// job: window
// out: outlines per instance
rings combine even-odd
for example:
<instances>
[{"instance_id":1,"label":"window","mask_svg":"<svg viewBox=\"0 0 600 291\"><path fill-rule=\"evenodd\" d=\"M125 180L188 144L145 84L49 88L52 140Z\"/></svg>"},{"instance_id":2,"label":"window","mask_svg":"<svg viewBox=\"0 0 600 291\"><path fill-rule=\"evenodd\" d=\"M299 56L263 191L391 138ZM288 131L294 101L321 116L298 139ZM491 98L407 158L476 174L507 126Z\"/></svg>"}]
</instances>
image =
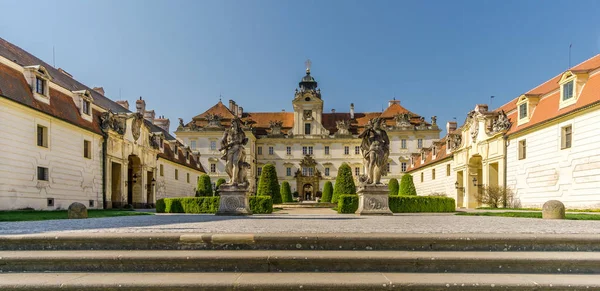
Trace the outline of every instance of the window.
<instances>
[{"instance_id":1,"label":"window","mask_svg":"<svg viewBox=\"0 0 600 291\"><path fill-rule=\"evenodd\" d=\"M520 142L519 140L518 151L518 156L519 160L525 159L526 157L526 140L521 140Z\"/></svg>"},{"instance_id":2,"label":"window","mask_svg":"<svg viewBox=\"0 0 600 291\"><path fill-rule=\"evenodd\" d=\"M36 77L36 93L44 95L45 93L45 82L42 78L38 77Z\"/></svg>"},{"instance_id":3,"label":"window","mask_svg":"<svg viewBox=\"0 0 600 291\"><path fill-rule=\"evenodd\" d=\"M48 198L47 201L47 206L54 206L54 198Z\"/></svg>"},{"instance_id":4,"label":"window","mask_svg":"<svg viewBox=\"0 0 600 291\"><path fill-rule=\"evenodd\" d=\"M89 207L94 207L95 203L94 202L96 201L92 200L89 200Z\"/></svg>"},{"instance_id":5,"label":"window","mask_svg":"<svg viewBox=\"0 0 600 291\"><path fill-rule=\"evenodd\" d=\"M417 144L417 148L419 148L419 149L423 147L423 139L418 139Z\"/></svg>"},{"instance_id":6,"label":"window","mask_svg":"<svg viewBox=\"0 0 600 291\"><path fill-rule=\"evenodd\" d=\"M401 172L406 172L407 168L407 163L405 162L401 162Z\"/></svg>"},{"instance_id":7,"label":"window","mask_svg":"<svg viewBox=\"0 0 600 291\"><path fill-rule=\"evenodd\" d=\"M176 144L174 147L174 156L177 160L179 158L179 154L178 147Z\"/></svg>"},{"instance_id":8,"label":"window","mask_svg":"<svg viewBox=\"0 0 600 291\"><path fill-rule=\"evenodd\" d=\"M432 169L432 180L435 180L435 169Z\"/></svg>"},{"instance_id":9,"label":"window","mask_svg":"<svg viewBox=\"0 0 600 291\"><path fill-rule=\"evenodd\" d=\"M197 148L196 147L197 145L195 140L194 140L190 142L190 145L193 150Z\"/></svg>"},{"instance_id":10,"label":"window","mask_svg":"<svg viewBox=\"0 0 600 291\"><path fill-rule=\"evenodd\" d=\"M308 148L308 153L309 155L313 155L313 148L314 147L310 146Z\"/></svg>"},{"instance_id":11,"label":"window","mask_svg":"<svg viewBox=\"0 0 600 291\"><path fill-rule=\"evenodd\" d=\"M216 173L216 165L215 163L211 163L210 166L210 172L212 173Z\"/></svg>"},{"instance_id":12,"label":"window","mask_svg":"<svg viewBox=\"0 0 600 291\"><path fill-rule=\"evenodd\" d=\"M523 119L523 118L527 117L527 103L524 103L519 106L519 119Z\"/></svg>"},{"instance_id":13,"label":"window","mask_svg":"<svg viewBox=\"0 0 600 291\"><path fill-rule=\"evenodd\" d=\"M438 155L437 154L437 148L434 146L433 145L432 154L434 156Z\"/></svg>"},{"instance_id":14,"label":"window","mask_svg":"<svg viewBox=\"0 0 600 291\"><path fill-rule=\"evenodd\" d=\"M269 155L273 155L274 153L274 148L271 146L269 146L268 149L268 153Z\"/></svg>"},{"instance_id":15,"label":"window","mask_svg":"<svg viewBox=\"0 0 600 291\"><path fill-rule=\"evenodd\" d=\"M190 174L188 173L187 172L186 177L187 183L190 183Z\"/></svg>"},{"instance_id":16,"label":"window","mask_svg":"<svg viewBox=\"0 0 600 291\"><path fill-rule=\"evenodd\" d=\"M447 164L446 167L446 175L449 176L451 175L451 168L450 164Z\"/></svg>"},{"instance_id":17,"label":"window","mask_svg":"<svg viewBox=\"0 0 600 291\"><path fill-rule=\"evenodd\" d=\"M424 174L425 173L421 172L420 178L421 184L424 180Z\"/></svg>"},{"instance_id":18,"label":"window","mask_svg":"<svg viewBox=\"0 0 600 291\"><path fill-rule=\"evenodd\" d=\"M306 123L305 126L305 135L310 135L311 133L311 125L310 123Z\"/></svg>"},{"instance_id":19,"label":"window","mask_svg":"<svg viewBox=\"0 0 600 291\"><path fill-rule=\"evenodd\" d=\"M562 128L561 137L561 149L571 148L572 142L572 126L570 125Z\"/></svg>"},{"instance_id":20,"label":"window","mask_svg":"<svg viewBox=\"0 0 600 291\"><path fill-rule=\"evenodd\" d=\"M216 141L210 141L210 149L212 150L216 150Z\"/></svg>"},{"instance_id":21,"label":"window","mask_svg":"<svg viewBox=\"0 0 600 291\"><path fill-rule=\"evenodd\" d=\"M291 148L292 147L288 146L286 148L286 153L287 155L291 155L292 153Z\"/></svg>"},{"instance_id":22,"label":"window","mask_svg":"<svg viewBox=\"0 0 600 291\"><path fill-rule=\"evenodd\" d=\"M163 139L161 138L160 137L159 142L160 148L163 149Z\"/></svg>"},{"instance_id":23,"label":"window","mask_svg":"<svg viewBox=\"0 0 600 291\"><path fill-rule=\"evenodd\" d=\"M355 167L355 176L359 176L360 174L360 168L359 167Z\"/></svg>"},{"instance_id":24,"label":"window","mask_svg":"<svg viewBox=\"0 0 600 291\"><path fill-rule=\"evenodd\" d=\"M360 146L355 146L355 153L356 155L360 154Z\"/></svg>"},{"instance_id":25,"label":"window","mask_svg":"<svg viewBox=\"0 0 600 291\"><path fill-rule=\"evenodd\" d=\"M257 170L257 176L260 176L262 173L262 167L258 167Z\"/></svg>"},{"instance_id":26,"label":"window","mask_svg":"<svg viewBox=\"0 0 600 291\"><path fill-rule=\"evenodd\" d=\"M407 141L406 139L402 139L401 142L401 149L406 149L407 147Z\"/></svg>"},{"instance_id":27,"label":"window","mask_svg":"<svg viewBox=\"0 0 600 291\"><path fill-rule=\"evenodd\" d=\"M179 175L178 169L175 169L175 180L178 180L178 175L179 177L178 173Z\"/></svg>"},{"instance_id":28,"label":"window","mask_svg":"<svg viewBox=\"0 0 600 291\"><path fill-rule=\"evenodd\" d=\"M48 168L44 167L37 167L37 176L38 180L43 181L47 181L49 180L48 173Z\"/></svg>"},{"instance_id":29,"label":"window","mask_svg":"<svg viewBox=\"0 0 600 291\"><path fill-rule=\"evenodd\" d=\"M48 147L48 128L44 126L38 125L37 128L37 145L43 147Z\"/></svg>"},{"instance_id":30,"label":"window","mask_svg":"<svg viewBox=\"0 0 600 291\"><path fill-rule=\"evenodd\" d=\"M164 165L161 164L159 168L159 173L161 177L164 176Z\"/></svg>"},{"instance_id":31,"label":"window","mask_svg":"<svg viewBox=\"0 0 600 291\"><path fill-rule=\"evenodd\" d=\"M92 141L84 140L84 157L90 159L92 158L91 147L91 142Z\"/></svg>"},{"instance_id":32,"label":"window","mask_svg":"<svg viewBox=\"0 0 600 291\"><path fill-rule=\"evenodd\" d=\"M567 100L573 97L574 95L574 80L572 80L562 85L562 97L563 95L562 101Z\"/></svg>"},{"instance_id":33,"label":"window","mask_svg":"<svg viewBox=\"0 0 600 291\"><path fill-rule=\"evenodd\" d=\"M90 115L90 101L86 100L83 100L82 106L82 110L84 114L89 115Z\"/></svg>"},{"instance_id":34,"label":"window","mask_svg":"<svg viewBox=\"0 0 600 291\"><path fill-rule=\"evenodd\" d=\"M302 175L305 176L313 176L314 170L314 168L310 167L303 167L302 170Z\"/></svg>"},{"instance_id":35,"label":"window","mask_svg":"<svg viewBox=\"0 0 600 291\"><path fill-rule=\"evenodd\" d=\"M258 147L257 149L257 153L258 155L262 155L262 147Z\"/></svg>"},{"instance_id":36,"label":"window","mask_svg":"<svg viewBox=\"0 0 600 291\"><path fill-rule=\"evenodd\" d=\"M325 146L324 149L325 155L329 155L330 154L330 150L329 146Z\"/></svg>"},{"instance_id":37,"label":"window","mask_svg":"<svg viewBox=\"0 0 600 291\"><path fill-rule=\"evenodd\" d=\"M325 176L330 176L330 169L331 168L327 167L325 169Z\"/></svg>"},{"instance_id":38,"label":"window","mask_svg":"<svg viewBox=\"0 0 600 291\"><path fill-rule=\"evenodd\" d=\"M345 146L344 149L344 155L349 155L349 146Z\"/></svg>"},{"instance_id":39,"label":"window","mask_svg":"<svg viewBox=\"0 0 600 291\"><path fill-rule=\"evenodd\" d=\"M288 167L286 169L286 176L291 176L291 169L292 168Z\"/></svg>"},{"instance_id":40,"label":"window","mask_svg":"<svg viewBox=\"0 0 600 291\"><path fill-rule=\"evenodd\" d=\"M302 148L303 155L307 155L308 153L308 147L304 146Z\"/></svg>"}]
</instances>

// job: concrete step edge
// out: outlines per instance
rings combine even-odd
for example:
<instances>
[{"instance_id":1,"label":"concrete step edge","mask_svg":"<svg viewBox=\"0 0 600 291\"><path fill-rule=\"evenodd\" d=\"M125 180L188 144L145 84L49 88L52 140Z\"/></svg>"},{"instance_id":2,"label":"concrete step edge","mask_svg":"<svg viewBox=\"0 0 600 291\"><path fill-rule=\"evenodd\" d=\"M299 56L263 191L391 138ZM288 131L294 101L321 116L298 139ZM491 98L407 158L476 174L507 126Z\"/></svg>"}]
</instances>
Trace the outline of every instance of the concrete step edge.
<instances>
[{"instance_id":1,"label":"concrete step edge","mask_svg":"<svg viewBox=\"0 0 600 291\"><path fill-rule=\"evenodd\" d=\"M451 273L447 274L383 273L374 273L206 273L46 273L0 274L0 290L157 290L213 290L324 290L390 290L394 289L411 290L490 290L594 290L600 287L600 275L546 275L524 274L469 274Z\"/></svg>"}]
</instances>

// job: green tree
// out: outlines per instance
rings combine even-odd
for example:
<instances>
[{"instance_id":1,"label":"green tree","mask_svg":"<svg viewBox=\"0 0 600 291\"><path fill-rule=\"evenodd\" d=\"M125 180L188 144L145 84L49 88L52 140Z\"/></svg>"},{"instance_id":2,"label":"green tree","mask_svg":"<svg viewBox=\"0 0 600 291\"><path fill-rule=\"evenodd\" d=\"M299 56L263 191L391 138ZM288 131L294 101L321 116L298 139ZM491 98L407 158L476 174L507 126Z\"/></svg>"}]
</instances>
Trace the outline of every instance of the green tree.
<instances>
[{"instance_id":1,"label":"green tree","mask_svg":"<svg viewBox=\"0 0 600 291\"><path fill-rule=\"evenodd\" d=\"M226 181L225 179L221 178L220 178L216 181L216 185L215 196L219 196L219 186L225 183Z\"/></svg>"},{"instance_id":2,"label":"green tree","mask_svg":"<svg viewBox=\"0 0 600 291\"><path fill-rule=\"evenodd\" d=\"M258 196L271 196L274 204L278 204L282 203L280 188L275 167L270 164L268 164L263 167L258 186L257 193Z\"/></svg>"},{"instance_id":3,"label":"green tree","mask_svg":"<svg viewBox=\"0 0 600 291\"><path fill-rule=\"evenodd\" d=\"M417 195L415 185L414 187L413 179L412 175L408 174L404 174L401 179L399 195L412 196Z\"/></svg>"},{"instance_id":4,"label":"green tree","mask_svg":"<svg viewBox=\"0 0 600 291\"><path fill-rule=\"evenodd\" d=\"M326 181L324 185L322 198L321 201L322 202L331 202L333 191L333 187L331 182L330 181Z\"/></svg>"},{"instance_id":5,"label":"green tree","mask_svg":"<svg viewBox=\"0 0 600 291\"><path fill-rule=\"evenodd\" d=\"M197 197L206 196L212 196L213 194L211 182L209 175L204 174L199 177L197 187L196 195Z\"/></svg>"},{"instance_id":6,"label":"green tree","mask_svg":"<svg viewBox=\"0 0 600 291\"><path fill-rule=\"evenodd\" d=\"M343 163L338 170L338 174L335 182L333 194L331 201L333 203L338 203L338 195L349 194L356 194L356 189L351 171L350 165Z\"/></svg>"},{"instance_id":7,"label":"green tree","mask_svg":"<svg viewBox=\"0 0 600 291\"><path fill-rule=\"evenodd\" d=\"M287 181L283 181L281 185L281 194L282 202L284 203L293 202L293 199L290 186L288 182Z\"/></svg>"},{"instance_id":8,"label":"green tree","mask_svg":"<svg viewBox=\"0 0 600 291\"><path fill-rule=\"evenodd\" d=\"M394 178L393 178L391 179L390 180L388 186L389 191L389 195L393 195L394 196L399 194L399 187L398 180Z\"/></svg>"}]
</instances>

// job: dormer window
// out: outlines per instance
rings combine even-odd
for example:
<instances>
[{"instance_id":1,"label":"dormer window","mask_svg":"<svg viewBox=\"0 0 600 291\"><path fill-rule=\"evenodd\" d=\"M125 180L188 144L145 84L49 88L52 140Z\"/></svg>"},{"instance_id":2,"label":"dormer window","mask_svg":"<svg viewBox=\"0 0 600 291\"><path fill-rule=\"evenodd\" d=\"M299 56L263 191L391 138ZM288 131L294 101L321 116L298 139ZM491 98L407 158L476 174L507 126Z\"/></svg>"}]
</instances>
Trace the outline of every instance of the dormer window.
<instances>
[{"instance_id":1,"label":"dormer window","mask_svg":"<svg viewBox=\"0 0 600 291\"><path fill-rule=\"evenodd\" d=\"M571 80L566 83L562 85L562 100L564 101L570 99L574 97L574 80Z\"/></svg>"},{"instance_id":2,"label":"dormer window","mask_svg":"<svg viewBox=\"0 0 600 291\"><path fill-rule=\"evenodd\" d=\"M30 66L24 67L24 74L25 78L30 86L35 99L44 103L49 104L50 100L49 99L49 83L48 83L51 78L46 69L43 66L38 65L34 66Z\"/></svg>"},{"instance_id":3,"label":"dormer window","mask_svg":"<svg viewBox=\"0 0 600 291\"><path fill-rule=\"evenodd\" d=\"M435 157L437 153L437 149L434 145L432 152L433 150L433 156Z\"/></svg>"},{"instance_id":4,"label":"dormer window","mask_svg":"<svg viewBox=\"0 0 600 291\"><path fill-rule=\"evenodd\" d=\"M36 77L36 85L35 87L36 93L43 95L45 95L45 86L46 88L45 80L39 77Z\"/></svg>"},{"instance_id":5,"label":"dormer window","mask_svg":"<svg viewBox=\"0 0 600 291\"><path fill-rule=\"evenodd\" d=\"M519 119L521 119L526 118L528 114L527 113L527 103L523 103L519 105Z\"/></svg>"},{"instance_id":6,"label":"dormer window","mask_svg":"<svg viewBox=\"0 0 600 291\"><path fill-rule=\"evenodd\" d=\"M76 105L79 109L80 110L80 114L82 117L84 119L91 122L92 121L91 112L91 107L93 99L89 90L80 90L78 91L74 91L74 99L73 99Z\"/></svg>"},{"instance_id":7,"label":"dormer window","mask_svg":"<svg viewBox=\"0 0 600 291\"><path fill-rule=\"evenodd\" d=\"M89 115L90 115L90 101L86 100L83 100L82 105L82 110L84 114Z\"/></svg>"}]
</instances>

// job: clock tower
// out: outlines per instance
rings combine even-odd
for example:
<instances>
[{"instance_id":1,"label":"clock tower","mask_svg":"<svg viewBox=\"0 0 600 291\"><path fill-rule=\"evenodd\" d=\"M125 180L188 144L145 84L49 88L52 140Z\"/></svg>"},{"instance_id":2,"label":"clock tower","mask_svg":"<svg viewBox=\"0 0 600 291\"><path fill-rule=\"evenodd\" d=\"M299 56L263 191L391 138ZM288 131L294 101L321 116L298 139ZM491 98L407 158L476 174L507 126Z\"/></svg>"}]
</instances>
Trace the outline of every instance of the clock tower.
<instances>
[{"instance_id":1,"label":"clock tower","mask_svg":"<svg viewBox=\"0 0 600 291\"><path fill-rule=\"evenodd\" d=\"M321 93L316 80L311 75L310 66L311 68L311 60L306 60L306 74L299 83L299 87L296 91L292 104L294 109L294 123L293 132L294 136L315 137L323 135L328 135L329 133L322 125L323 100L321 98Z\"/></svg>"}]
</instances>

